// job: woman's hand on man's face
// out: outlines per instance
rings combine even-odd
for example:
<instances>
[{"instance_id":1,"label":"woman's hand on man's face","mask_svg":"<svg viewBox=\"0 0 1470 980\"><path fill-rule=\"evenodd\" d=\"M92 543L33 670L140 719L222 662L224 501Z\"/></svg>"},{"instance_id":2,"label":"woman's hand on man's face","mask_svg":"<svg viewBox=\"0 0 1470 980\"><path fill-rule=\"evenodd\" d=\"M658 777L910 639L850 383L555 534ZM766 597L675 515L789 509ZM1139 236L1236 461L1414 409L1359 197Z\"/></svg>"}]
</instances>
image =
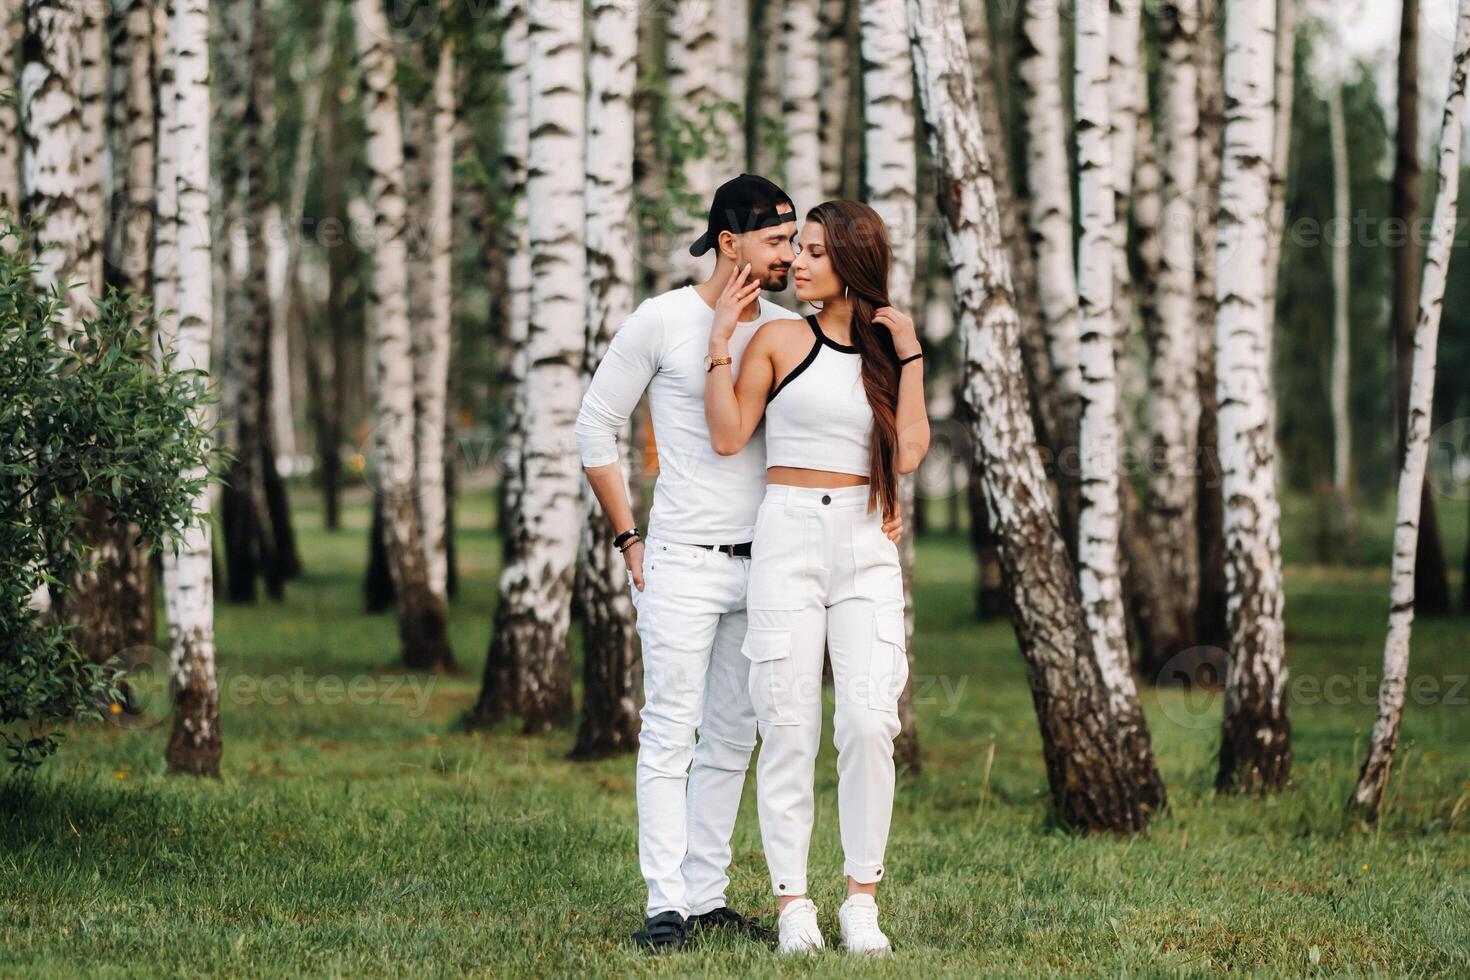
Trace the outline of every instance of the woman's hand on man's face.
<instances>
[{"instance_id":1,"label":"woman's hand on man's face","mask_svg":"<svg viewBox=\"0 0 1470 980\"><path fill-rule=\"evenodd\" d=\"M751 280L750 275L751 266L748 262L733 271L715 305L715 315L710 338L710 352L712 356L725 356L728 352L728 345L739 321L741 313L747 304L760 293L761 285L759 279Z\"/></svg>"}]
</instances>

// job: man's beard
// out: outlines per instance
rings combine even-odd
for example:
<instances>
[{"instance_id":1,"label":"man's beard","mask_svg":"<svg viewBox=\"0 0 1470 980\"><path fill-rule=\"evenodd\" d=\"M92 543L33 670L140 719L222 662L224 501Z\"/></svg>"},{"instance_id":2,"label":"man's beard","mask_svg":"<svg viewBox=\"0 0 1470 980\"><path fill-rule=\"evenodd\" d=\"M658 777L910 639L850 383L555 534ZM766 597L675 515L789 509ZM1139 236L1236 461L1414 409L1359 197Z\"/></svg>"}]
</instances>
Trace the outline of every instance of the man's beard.
<instances>
[{"instance_id":1,"label":"man's beard","mask_svg":"<svg viewBox=\"0 0 1470 980\"><path fill-rule=\"evenodd\" d=\"M764 291L780 292L786 289L789 272L789 267L778 269L769 269L761 281L761 286Z\"/></svg>"}]
</instances>

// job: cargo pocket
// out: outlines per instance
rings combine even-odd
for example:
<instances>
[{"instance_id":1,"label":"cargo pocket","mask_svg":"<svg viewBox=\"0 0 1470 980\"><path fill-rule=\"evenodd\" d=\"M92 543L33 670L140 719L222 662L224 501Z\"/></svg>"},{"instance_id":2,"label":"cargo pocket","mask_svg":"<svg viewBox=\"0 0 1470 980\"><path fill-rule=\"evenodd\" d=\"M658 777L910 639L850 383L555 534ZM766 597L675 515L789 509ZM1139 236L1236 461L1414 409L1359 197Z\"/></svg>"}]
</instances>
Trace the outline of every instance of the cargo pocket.
<instances>
[{"instance_id":1,"label":"cargo pocket","mask_svg":"<svg viewBox=\"0 0 1470 980\"><path fill-rule=\"evenodd\" d=\"M794 672L792 666L792 632L790 620L796 613L776 613L776 618L785 620L786 626L749 626L742 647L742 653L750 662L748 687L753 709L758 720L766 724L793 724L797 722L794 693ZM767 611L762 618L771 618L772 614Z\"/></svg>"},{"instance_id":2,"label":"cargo pocket","mask_svg":"<svg viewBox=\"0 0 1470 980\"><path fill-rule=\"evenodd\" d=\"M902 612L884 612L875 613L873 635L870 651L868 674L868 703L871 708L890 711L896 710L897 704L908 677L908 666L904 617Z\"/></svg>"}]
</instances>

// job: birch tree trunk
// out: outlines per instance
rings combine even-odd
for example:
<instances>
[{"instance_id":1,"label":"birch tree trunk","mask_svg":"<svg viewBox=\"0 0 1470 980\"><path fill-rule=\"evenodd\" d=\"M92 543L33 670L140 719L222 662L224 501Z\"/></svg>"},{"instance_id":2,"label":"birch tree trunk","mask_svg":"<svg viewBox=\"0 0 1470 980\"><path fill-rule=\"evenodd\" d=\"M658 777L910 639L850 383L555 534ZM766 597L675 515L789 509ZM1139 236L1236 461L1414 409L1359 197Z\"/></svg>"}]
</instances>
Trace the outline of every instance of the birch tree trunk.
<instances>
[{"instance_id":1,"label":"birch tree trunk","mask_svg":"<svg viewBox=\"0 0 1470 980\"><path fill-rule=\"evenodd\" d=\"M175 64L179 56L176 50L177 0L162 0L152 5L150 13L154 20L151 41L154 48L152 85L157 97L157 136L154 174L154 216L150 266L152 306L160 321L158 329L177 329L179 286L179 265L178 244L179 224L178 91ZM160 337L155 335L156 349L161 352L163 347ZM206 346L204 362L208 365L210 348Z\"/></svg>"},{"instance_id":2,"label":"birch tree trunk","mask_svg":"<svg viewBox=\"0 0 1470 980\"><path fill-rule=\"evenodd\" d=\"M1056 812L1067 824L1083 829L1136 831L1148 823L1150 806L1120 742L1117 722L1088 637L1077 584L1049 502L1026 400L1009 266L999 234L995 194L956 0L907 0L908 25L928 136L939 177L938 198L945 221L963 351L965 396L971 406L978 470L998 543L1018 641L1027 664Z\"/></svg>"},{"instance_id":3,"label":"birch tree trunk","mask_svg":"<svg viewBox=\"0 0 1470 980\"><path fill-rule=\"evenodd\" d=\"M177 317L165 314L158 323L163 348L175 351L177 368L209 370L213 319L209 162L211 114L209 60L210 17L207 0L168 0L167 7L176 7L169 26L173 78L161 84L160 162L171 161L176 179L170 183L166 164L159 167L159 202L169 201L160 217L160 239L178 241L173 263L162 249L159 282L177 298ZM175 699L173 727L165 756L171 770L217 776L222 752L215 656L211 525L207 518L188 530L178 548L164 552L163 560L165 603L169 628L171 681ZM195 509L208 513L208 489L201 488ZM203 424L204 406L194 406L195 424Z\"/></svg>"},{"instance_id":4,"label":"birch tree trunk","mask_svg":"<svg viewBox=\"0 0 1470 980\"><path fill-rule=\"evenodd\" d=\"M222 168L222 174L241 173L244 189L226 187L227 198L237 198L233 208L240 220L228 243L232 265L243 256L244 273L231 277L231 296L227 302L226 383L223 395L231 427L232 459L224 486L222 524L225 538L229 597L236 602L255 602L258 577L264 576L267 593L274 600L283 596L263 469L268 441L264 400L270 327L270 301L261 222L269 217L265 169L269 104L273 96L268 41L257 37L266 24L261 0L234 0L223 5L222 16L230 33L225 46L245 56L248 68L239 87L242 102L234 98L234 86L227 87L229 106L240 105L240 160L235 168Z\"/></svg>"},{"instance_id":5,"label":"birch tree trunk","mask_svg":"<svg viewBox=\"0 0 1470 980\"><path fill-rule=\"evenodd\" d=\"M1340 235L1332 242L1333 308L1333 340L1331 356L1329 389L1333 427L1333 481L1335 509L1343 551L1349 558L1356 559L1358 535L1353 499L1352 434L1349 407L1350 351L1350 270L1351 239L1346 230L1351 226L1350 181L1347 140L1341 80L1333 80L1328 85L1327 97L1333 168L1334 212Z\"/></svg>"},{"instance_id":6,"label":"birch tree trunk","mask_svg":"<svg viewBox=\"0 0 1470 980\"><path fill-rule=\"evenodd\" d=\"M1115 372L1121 380L1124 367L1124 348L1134 320L1134 300L1133 281L1127 255L1127 232L1133 189L1140 115L1147 113L1147 91L1141 80L1141 13L1144 0L1108 0L1107 22L1103 29L1108 51L1106 82L1108 113L1108 135L1111 159L1111 190L1114 197L1113 220L1111 224L1115 278L1113 292L1114 346L1118 362ZM1084 5L1093 1L1101 5L1100 0L1084 0Z\"/></svg>"},{"instance_id":7,"label":"birch tree trunk","mask_svg":"<svg viewBox=\"0 0 1470 980\"><path fill-rule=\"evenodd\" d=\"M24 140L18 103L14 100L7 100L0 104L0 210L15 219L19 217L24 193L21 171L21 156ZM6 27L0 35L0 91L19 92L19 81L17 74L18 54L13 26L20 19L23 0L0 0L0 23Z\"/></svg>"},{"instance_id":8,"label":"birch tree trunk","mask_svg":"<svg viewBox=\"0 0 1470 980\"><path fill-rule=\"evenodd\" d=\"M1224 544L1223 480L1219 452L1215 362L1216 286L1215 257L1219 211L1219 190L1223 149L1224 99L1218 4L1201 7L1196 43L1199 102L1199 164L1195 224L1195 299L1198 357L1197 386L1200 402L1198 482L1197 486L1200 565L1199 596L1195 618L1196 649L1212 651L1222 662L1229 642Z\"/></svg>"},{"instance_id":9,"label":"birch tree trunk","mask_svg":"<svg viewBox=\"0 0 1470 980\"><path fill-rule=\"evenodd\" d=\"M671 162L671 180L687 200L687 208L677 207L665 244L670 288L706 279L714 264L712 252L696 258L690 255L687 248L704 229L708 205L721 181L730 178L721 169L723 153L719 144L733 126L725 113L715 110L716 125L714 133L708 130L707 110L721 104L720 81L717 76L720 10L714 0L696 0L676 8L678 15L670 19L668 49L668 119L685 138L702 131L709 142L703 152L694 144L687 159Z\"/></svg>"},{"instance_id":10,"label":"birch tree trunk","mask_svg":"<svg viewBox=\"0 0 1470 980\"><path fill-rule=\"evenodd\" d=\"M409 323L406 309L407 277L403 156L396 71L390 28L376 0L355 0L370 183L369 196L374 212L375 235L371 287L375 441L377 486L384 512L384 533L395 594L395 606L404 661L410 667L440 671L456 671L447 635L445 602L429 588L420 514L415 499L413 372Z\"/></svg>"},{"instance_id":11,"label":"birch tree trunk","mask_svg":"<svg viewBox=\"0 0 1470 980\"><path fill-rule=\"evenodd\" d=\"M110 91L112 114L110 129L113 183L108 230L108 281L136 297L148 296L152 281L150 266L154 218L155 136L157 113L154 100L154 0L126 0L116 6L112 22ZM140 325L144 314L140 307L134 318L135 326Z\"/></svg>"},{"instance_id":12,"label":"birch tree trunk","mask_svg":"<svg viewBox=\"0 0 1470 980\"><path fill-rule=\"evenodd\" d=\"M1072 232L1073 208L1066 139L1067 125L1061 78L1062 49L1061 22L1058 5L1050 0L1023 0L1018 38L1017 71L1021 84L1027 188L1028 232L1035 257L1038 301L1048 340L1053 380L1061 406L1061 438L1056 446L1059 469L1077 470L1076 441L1080 418L1080 376L1077 280ZM1062 513L1076 513L1077 502L1063 499ZM1075 550L1075 537L1068 535L1069 550Z\"/></svg>"},{"instance_id":13,"label":"birch tree trunk","mask_svg":"<svg viewBox=\"0 0 1470 980\"><path fill-rule=\"evenodd\" d=\"M1281 238L1285 222L1285 194L1290 162L1290 141L1294 108L1296 11L1296 0L1276 0L1277 5L1275 42L1273 124L1272 150L1270 174L1270 210L1268 220L1266 310L1274 323L1280 265ZM1272 343L1273 356L1270 362L1274 373L1274 337L1267 337ZM1273 419L1275 406L1272 398Z\"/></svg>"},{"instance_id":14,"label":"birch tree trunk","mask_svg":"<svg viewBox=\"0 0 1470 980\"><path fill-rule=\"evenodd\" d=\"M781 39L783 114L785 124L787 153L784 163L785 189L795 203L798 215L804 217L807 211L821 202L823 193L821 136L820 23L819 0L783 0ZM902 140L903 133L891 133L895 141ZM865 17L868 3L864 2Z\"/></svg>"},{"instance_id":15,"label":"birch tree trunk","mask_svg":"<svg viewBox=\"0 0 1470 980\"><path fill-rule=\"evenodd\" d=\"M844 147L849 104L853 96L851 80L851 53L848 43L849 0L820 0L821 32L821 57L820 114L822 193L824 200L841 197L843 178Z\"/></svg>"},{"instance_id":16,"label":"birch tree trunk","mask_svg":"<svg viewBox=\"0 0 1470 980\"><path fill-rule=\"evenodd\" d=\"M1460 0L1449 93L1443 114L1434 210L1418 306L1419 314L1415 333L1405 452L1398 485L1390 611L1379 694L1379 712L1352 801L1354 809L1371 821L1380 817L1398 740L1405 692L1410 636L1415 609L1415 572L1420 514L1431 420L1437 341L1447 276L1453 246L1458 201L1463 120L1470 69L1470 0Z\"/></svg>"},{"instance_id":17,"label":"birch tree trunk","mask_svg":"<svg viewBox=\"0 0 1470 980\"><path fill-rule=\"evenodd\" d=\"M748 103L748 56L751 12L749 0L723 0L719 7L717 85L721 95L730 110L723 128L725 136L719 161L719 173L732 175L747 170L747 129L745 116ZM819 52L813 51L814 59Z\"/></svg>"},{"instance_id":18,"label":"birch tree trunk","mask_svg":"<svg viewBox=\"0 0 1470 980\"><path fill-rule=\"evenodd\" d=\"M1420 0L1402 0L1397 81L1398 103L1390 219L1409 229L1418 221L1421 208L1421 169L1419 157L1419 38ZM1409 234L1393 250L1393 289L1391 327L1391 353L1395 376L1395 409L1397 458L1402 465L1408 421L1414 339L1418 316L1421 246L1416 236ZM1428 615L1442 615L1450 610L1448 575L1432 489L1426 485L1422 493L1415 578L1417 612Z\"/></svg>"},{"instance_id":19,"label":"birch tree trunk","mask_svg":"<svg viewBox=\"0 0 1470 980\"><path fill-rule=\"evenodd\" d=\"M251 37L251 83L255 125L247 127L247 155L250 159L247 199L252 237L248 253L250 274L245 291L249 306L249 337L259 348L257 437L259 441L259 492L265 504L267 519L261 528L273 537L261 551L272 559L262 566L268 592L274 599L284 595L284 581L298 577L302 571L285 483L278 464L276 433L279 398L275 390L278 377L289 386L288 366L280 361L289 339L284 319L277 311L286 255L279 242L281 190L276 164L278 134L275 115L274 42L267 0L257 0L253 7L253 25ZM289 417L281 425L290 430Z\"/></svg>"},{"instance_id":20,"label":"birch tree trunk","mask_svg":"<svg viewBox=\"0 0 1470 980\"><path fill-rule=\"evenodd\" d=\"M1081 238L1078 251L1080 406L1079 434L1081 494L1078 522L1078 574L1083 610L1097 664L1117 722L1124 752L1142 780L1149 804L1156 806L1163 801L1162 781L1156 770L1133 678L1126 633L1121 572L1121 418L1117 379L1118 323L1114 292L1118 279L1119 223L1116 211L1114 149L1131 142L1116 135L1110 101L1110 27L1118 23L1101 0L1085 0L1076 8L1076 120Z\"/></svg>"},{"instance_id":21,"label":"birch tree trunk","mask_svg":"<svg viewBox=\"0 0 1470 980\"><path fill-rule=\"evenodd\" d=\"M506 82L507 109L502 140L501 178L505 197L510 203L511 217L505 232L508 297L508 325L505 359L504 389L510 393L506 431L506 460L519 459L526 426L523 400L527 367L527 344L530 316L531 259L526 188L530 126L530 94L528 12L526 0L503 0L500 7L503 71ZM502 567L517 560L521 537L512 531L518 520L522 490L520 466L510 464L502 475L501 510Z\"/></svg>"},{"instance_id":22,"label":"birch tree trunk","mask_svg":"<svg viewBox=\"0 0 1470 980\"><path fill-rule=\"evenodd\" d=\"M900 309L914 314L917 253L916 162L913 65L908 45L903 0L862 0L860 8L860 44L864 100L865 200L880 215L888 230L892 253L889 281L889 300ZM916 495L914 475L900 477L900 505L909 530L899 547L906 597L906 652L912 666L913 607L911 589ZM918 734L912 708L911 685L907 685L900 704L902 732L895 746L896 757L913 772L920 769Z\"/></svg>"},{"instance_id":23,"label":"birch tree trunk","mask_svg":"<svg viewBox=\"0 0 1470 980\"><path fill-rule=\"evenodd\" d=\"M1197 520L1198 442L1200 407L1197 383L1200 355L1195 290L1195 232L1199 154L1198 74L1195 63L1198 10L1196 0L1181 0L1159 19L1162 51L1164 145L1162 211L1158 227L1158 275L1152 278L1155 316L1147 316L1150 356L1147 405L1150 439L1147 470L1149 502L1147 525L1169 586L1167 595L1177 614L1165 618L1185 629L1185 635L1169 638L1163 648L1144 649L1145 676L1157 677L1167 660L1193 645L1192 617L1199 597L1199 534Z\"/></svg>"},{"instance_id":24,"label":"birch tree trunk","mask_svg":"<svg viewBox=\"0 0 1470 980\"><path fill-rule=\"evenodd\" d=\"M1018 318L1022 355L1042 442L1050 457L1051 475L1057 486L1058 516L1064 539L1075 542L1079 477L1074 459L1062 460L1064 447L1076 445L1076 418L1067 419L1053 369L1046 328L1041 319L1037 268L1018 204L1017 181L1012 179L1009 142L1001 120L1002 99L996 84L992 44L984 2L975 0L962 6L968 50L997 201L1001 235L1008 248ZM991 610L1003 613L1003 604L993 601L999 574L988 527L983 526L983 496L971 492L973 535L981 565L979 610L983 620ZM927 229L930 222L921 219L919 227ZM1070 214L1070 187L1066 195Z\"/></svg>"},{"instance_id":25,"label":"birch tree trunk","mask_svg":"<svg viewBox=\"0 0 1470 980\"><path fill-rule=\"evenodd\" d=\"M586 127L587 330L582 372L584 381L590 381L622 317L634 307L634 242L629 217L633 211L634 105L638 43L638 8L619 0L594 0L591 12ZM581 489L582 561L576 575L577 604L583 621L583 715L572 757L582 759L603 758L631 751L637 747L639 724L636 678L639 650L623 557L613 545L608 523L585 480Z\"/></svg>"},{"instance_id":26,"label":"birch tree trunk","mask_svg":"<svg viewBox=\"0 0 1470 980\"><path fill-rule=\"evenodd\" d=\"M20 77L25 213L34 226L37 283L41 288L65 290L69 307L60 311L60 328L69 329L93 310L94 297L100 294L100 243L97 233L97 213L86 210L90 197L100 195L100 173L88 171L83 144L83 37L89 25L81 5L61 0L28 0L25 10L24 61Z\"/></svg>"},{"instance_id":27,"label":"birch tree trunk","mask_svg":"<svg viewBox=\"0 0 1470 980\"><path fill-rule=\"evenodd\" d=\"M1270 382L1271 312L1266 304L1273 122L1275 0L1251 0L1232 4L1226 23L1224 79L1227 109L1216 258L1218 418L1223 484L1230 649L1217 790L1281 788L1287 781L1292 760L1285 694L1286 677L1280 547L1280 511L1276 492Z\"/></svg>"},{"instance_id":28,"label":"birch tree trunk","mask_svg":"<svg viewBox=\"0 0 1470 980\"><path fill-rule=\"evenodd\" d=\"M520 715L528 732L540 731L570 719L572 708L569 612L581 520L581 473L570 437L581 396L586 306L583 184L586 178L583 148L585 120L581 7L549 9L534 3L529 9L530 133L526 194L531 223L531 313L522 409L526 427L518 459L522 494L512 533L518 539L512 561L504 566L499 585L500 598L475 721L489 724L506 714Z\"/></svg>"},{"instance_id":29,"label":"birch tree trunk","mask_svg":"<svg viewBox=\"0 0 1470 980\"><path fill-rule=\"evenodd\" d=\"M427 152L428 190L427 211L428 283L427 306L414 333L416 428L418 498L422 516L428 587L439 602L448 602L447 500L445 477L449 362L452 334L454 216L453 212L456 99L454 41L447 35L441 44L432 93L431 141Z\"/></svg>"}]
</instances>

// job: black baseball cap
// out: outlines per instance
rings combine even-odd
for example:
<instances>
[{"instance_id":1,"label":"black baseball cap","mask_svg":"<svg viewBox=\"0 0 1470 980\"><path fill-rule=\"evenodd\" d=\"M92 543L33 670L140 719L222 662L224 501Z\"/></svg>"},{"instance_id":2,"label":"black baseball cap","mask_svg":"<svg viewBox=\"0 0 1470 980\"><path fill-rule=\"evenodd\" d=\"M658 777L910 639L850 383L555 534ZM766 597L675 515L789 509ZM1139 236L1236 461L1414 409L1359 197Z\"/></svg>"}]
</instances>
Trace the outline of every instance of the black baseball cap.
<instances>
[{"instance_id":1,"label":"black baseball cap","mask_svg":"<svg viewBox=\"0 0 1470 980\"><path fill-rule=\"evenodd\" d=\"M740 234L795 220L795 207L789 196L775 183L758 175L743 173L720 186L716 192L709 212L707 229L689 248L690 255L697 256L704 254L716 245L720 232L727 231ZM778 212L782 203L792 210L784 213Z\"/></svg>"}]
</instances>

